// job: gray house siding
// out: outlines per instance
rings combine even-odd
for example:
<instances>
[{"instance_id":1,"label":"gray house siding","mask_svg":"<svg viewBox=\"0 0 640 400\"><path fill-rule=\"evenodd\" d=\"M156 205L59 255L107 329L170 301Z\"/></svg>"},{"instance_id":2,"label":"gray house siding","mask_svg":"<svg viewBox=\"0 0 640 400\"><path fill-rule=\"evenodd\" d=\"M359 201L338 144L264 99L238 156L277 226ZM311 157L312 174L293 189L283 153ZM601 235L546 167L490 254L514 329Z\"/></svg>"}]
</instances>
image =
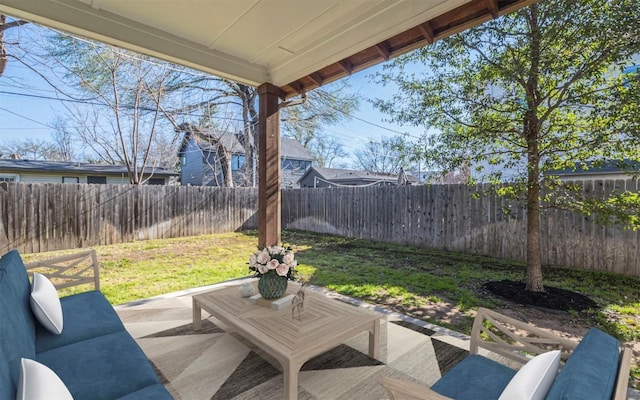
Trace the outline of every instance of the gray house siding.
<instances>
[{"instance_id":1,"label":"gray house siding","mask_svg":"<svg viewBox=\"0 0 640 400\"><path fill-rule=\"evenodd\" d=\"M203 156L201 150L193 140L189 140L185 150L185 154L181 160L181 166L180 181L181 185L188 185L199 186L203 185Z\"/></svg>"},{"instance_id":2,"label":"gray house siding","mask_svg":"<svg viewBox=\"0 0 640 400\"><path fill-rule=\"evenodd\" d=\"M200 143L191 135L186 135L179 152L182 168L180 183L184 185L218 186L224 183L222 171L217 155L214 151L215 148L207 143ZM281 188L298 188L298 181L312 165L313 155L294 139L282 138L281 174ZM231 166L234 186L251 186L253 182L246 182L244 154L239 143L233 136L225 136L221 138L229 142L225 145L235 150L231 154Z\"/></svg>"},{"instance_id":3,"label":"gray house siding","mask_svg":"<svg viewBox=\"0 0 640 400\"><path fill-rule=\"evenodd\" d=\"M299 188L324 188L336 186L325 181L322 175L318 173L315 169L310 170L299 182Z\"/></svg>"}]
</instances>

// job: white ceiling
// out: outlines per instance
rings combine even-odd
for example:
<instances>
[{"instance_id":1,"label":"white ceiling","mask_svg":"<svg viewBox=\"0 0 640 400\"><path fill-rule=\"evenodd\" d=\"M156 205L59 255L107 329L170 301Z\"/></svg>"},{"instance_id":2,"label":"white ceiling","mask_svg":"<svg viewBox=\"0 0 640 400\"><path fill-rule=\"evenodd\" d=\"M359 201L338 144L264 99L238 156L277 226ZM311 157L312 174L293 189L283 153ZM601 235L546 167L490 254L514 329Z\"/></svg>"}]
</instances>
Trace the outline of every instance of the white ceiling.
<instances>
[{"instance_id":1,"label":"white ceiling","mask_svg":"<svg viewBox=\"0 0 640 400\"><path fill-rule=\"evenodd\" d=\"M282 86L420 24L470 1L466 0L0 0L0 13L28 20L188 66L255 86L265 82Z\"/></svg>"}]
</instances>

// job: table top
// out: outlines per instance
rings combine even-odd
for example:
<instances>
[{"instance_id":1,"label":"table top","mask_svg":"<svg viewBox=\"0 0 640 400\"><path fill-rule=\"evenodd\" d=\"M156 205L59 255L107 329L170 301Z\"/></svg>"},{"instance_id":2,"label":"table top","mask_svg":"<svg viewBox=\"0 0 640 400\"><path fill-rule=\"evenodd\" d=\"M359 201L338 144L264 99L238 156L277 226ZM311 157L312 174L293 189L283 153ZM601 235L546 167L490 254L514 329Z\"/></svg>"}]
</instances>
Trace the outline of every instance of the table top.
<instances>
[{"instance_id":1,"label":"table top","mask_svg":"<svg viewBox=\"0 0 640 400\"><path fill-rule=\"evenodd\" d=\"M305 290L304 310L299 317L297 311L293 319L291 305L278 310L262 305L252 304L249 298L241 297L238 285L225 288L195 295L194 300L205 310L276 357L282 356L289 360L296 359L305 359L330 349L363 331L372 329L373 323L382 317L379 313L354 306L332 299L308 289ZM295 294L299 288L298 284L289 281L287 294Z\"/></svg>"}]
</instances>

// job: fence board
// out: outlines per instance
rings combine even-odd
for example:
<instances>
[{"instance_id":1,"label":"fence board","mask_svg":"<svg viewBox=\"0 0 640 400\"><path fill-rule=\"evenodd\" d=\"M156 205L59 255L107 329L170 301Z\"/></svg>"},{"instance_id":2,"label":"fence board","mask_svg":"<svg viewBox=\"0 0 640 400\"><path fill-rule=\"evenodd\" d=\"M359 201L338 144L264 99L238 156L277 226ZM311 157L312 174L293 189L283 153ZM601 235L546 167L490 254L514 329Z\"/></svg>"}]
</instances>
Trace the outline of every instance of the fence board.
<instances>
[{"instance_id":1,"label":"fence board","mask_svg":"<svg viewBox=\"0 0 640 400\"><path fill-rule=\"evenodd\" d=\"M257 190L253 188L227 188L115 185L1 183L0 188L0 247L5 251L16 248L23 252L35 252L122 242L151 238L165 238L256 229L258 218ZM413 245L524 260L526 252L526 213L522 205L485 193L487 186L432 185L426 186L304 189L282 190L282 227ZM640 231L623 230L621 226L601 226L592 215L587 217L566 211L548 210L541 215L541 237L543 261L547 264L573 266L640 276ZM637 180L581 182L584 196L602 197L613 191L640 190ZM513 210L509 216L502 214L503 207Z\"/></svg>"},{"instance_id":2,"label":"fence board","mask_svg":"<svg viewBox=\"0 0 640 400\"><path fill-rule=\"evenodd\" d=\"M19 183L3 183L0 187L0 210L2 214L0 234L0 248L4 252L14 249L24 252L37 252L124 242L141 239L178 237L186 234L195 235L257 228L257 190L244 188L239 190L220 188L152 186Z\"/></svg>"},{"instance_id":3,"label":"fence board","mask_svg":"<svg viewBox=\"0 0 640 400\"><path fill-rule=\"evenodd\" d=\"M283 196L283 229L291 228L399 243L405 243L430 248L490 255L524 261L526 254L526 211L522 205L489 193L488 186L429 185L431 186L344 188L287 190ZM544 264L564 265L640 276L640 231L623 230L620 226L604 226L597 224L595 217L584 216L567 211L547 210L541 214L541 241ZM629 181L624 188L620 182L609 181L581 182L584 195L602 197L614 190L629 189L638 191L637 181ZM503 213L503 209L512 210L508 215ZM471 198L472 193L478 193L477 198Z\"/></svg>"}]
</instances>

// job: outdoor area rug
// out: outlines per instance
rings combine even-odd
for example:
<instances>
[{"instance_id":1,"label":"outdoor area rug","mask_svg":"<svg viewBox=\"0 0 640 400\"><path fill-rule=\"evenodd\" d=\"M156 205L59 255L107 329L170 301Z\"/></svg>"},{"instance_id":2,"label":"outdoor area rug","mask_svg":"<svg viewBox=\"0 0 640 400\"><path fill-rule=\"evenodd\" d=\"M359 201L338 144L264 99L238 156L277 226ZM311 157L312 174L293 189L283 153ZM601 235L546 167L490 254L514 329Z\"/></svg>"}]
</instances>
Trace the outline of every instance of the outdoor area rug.
<instances>
[{"instance_id":1,"label":"outdoor area rug","mask_svg":"<svg viewBox=\"0 0 640 400\"><path fill-rule=\"evenodd\" d=\"M195 333L192 328L191 293L162 297L115 307L129 331L152 362L162 382L176 400L279 399L283 397L283 377L279 363L252 344L233 332L221 322L203 312L203 327ZM365 332L337 347L308 361L299 372L299 400L321 399L387 399L387 394L377 381L382 374L430 385L468 354L468 342L462 335L450 336L446 330L415 325L396 315L383 315L381 327L381 344L379 360L368 357L368 334Z\"/></svg>"}]
</instances>

